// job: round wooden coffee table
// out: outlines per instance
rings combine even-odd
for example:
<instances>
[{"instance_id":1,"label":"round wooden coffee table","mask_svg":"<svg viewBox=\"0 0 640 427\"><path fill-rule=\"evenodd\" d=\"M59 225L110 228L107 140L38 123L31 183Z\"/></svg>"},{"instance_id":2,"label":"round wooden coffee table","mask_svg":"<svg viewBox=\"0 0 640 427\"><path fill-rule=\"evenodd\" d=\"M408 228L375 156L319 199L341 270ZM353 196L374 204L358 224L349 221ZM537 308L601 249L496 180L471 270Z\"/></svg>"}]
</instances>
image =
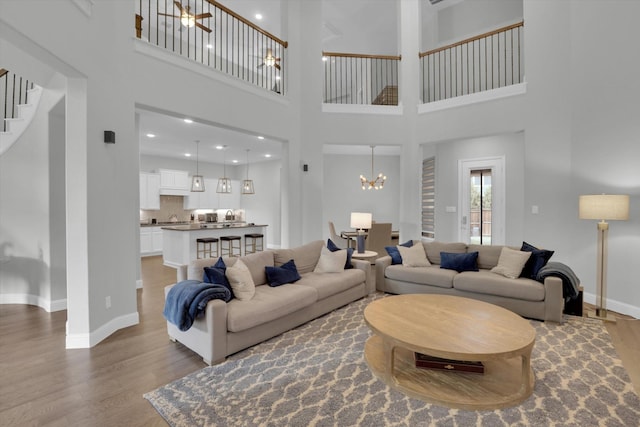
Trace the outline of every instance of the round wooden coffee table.
<instances>
[{"instance_id":1,"label":"round wooden coffee table","mask_svg":"<svg viewBox=\"0 0 640 427\"><path fill-rule=\"evenodd\" d=\"M535 380L530 360L536 334L529 322L513 312L492 304L456 296L440 295L410 294L385 297L369 304L364 311L365 321L374 333L365 343L365 359L373 373L388 385L413 397L448 407L473 410L506 408L522 402L532 394ZM455 372L416 368L414 357L415 352L446 359L483 362L484 374Z\"/></svg>"}]
</instances>

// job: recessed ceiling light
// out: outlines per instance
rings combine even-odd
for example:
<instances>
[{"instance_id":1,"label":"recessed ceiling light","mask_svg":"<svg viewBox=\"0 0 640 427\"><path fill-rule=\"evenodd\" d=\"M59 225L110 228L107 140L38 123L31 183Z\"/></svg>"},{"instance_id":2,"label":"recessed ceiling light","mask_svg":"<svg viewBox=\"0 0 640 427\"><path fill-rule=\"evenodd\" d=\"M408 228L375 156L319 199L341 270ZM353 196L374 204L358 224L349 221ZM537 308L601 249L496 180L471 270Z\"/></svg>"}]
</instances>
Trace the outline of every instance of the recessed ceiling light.
<instances>
[{"instance_id":1,"label":"recessed ceiling light","mask_svg":"<svg viewBox=\"0 0 640 427\"><path fill-rule=\"evenodd\" d=\"M192 156L191 153L185 153L184 156L187 157L191 157Z\"/></svg>"},{"instance_id":2,"label":"recessed ceiling light","mask_svg":"<svg viewBox=\"0 0 640 427\"><path fill-rule=\"evenodd\" d=\"M187 124L193 123L193 120L186 118L184 119L183 119L185 123L189 123Z\"/></svg>"},{"instance_id":3,"label":"recessed ceiling light","mask_svg":"<svg viewBox=\"0 0 640 427\"><path fill-rule=\"evenodd\" d=\"M280 80L282 78L280 76L276 76L276 80Z\"/></svg>"},{"instance_id":4,"label":"recessed ceiling light","mask_svg":"<svg viewBox=\"0 0 640 427\"><path fill-rule=\"evenodd\" d=\"M146 135L148 138L152 138L156 137L156 135L151 133L147 133Z\"/></svg>"},{"instance_id":5,"label":"recessed ceiling light","mask_svg":"<svg viewBox=\"0 0 640 427\"><path fill-rule=\"evenodd\" d=\"M263 19L263 15L259 13L257 13L256 15L255 13L255 17L257 20L261 20Z\"/></svg>"},{"instance_id":6,"label":"recessed ceiling light","mask_svg":"<svg viewBox=\"0 0 640 427\"><path fill-rule=\"evenodd\" d=\"M326 56L322 56L322 61L326 62L328 59L328 57Z\"/></svg>"},{"instance_id":7,"label":"recessed ceiling light","mask_svg":"<svg viewBox=\"0 0 640 427\"><path fill-rule=\"evenodd\" d=\"M269 158L273 155L270 154L265 154L264 157Z\"/></svg>"},{"instance_id":8,"label":"recessed ceiling light","mask_svg":"<svg viewBox=\"0 0 640 427\"><path fill-rule=\"evenodd\" d=\"M258 136L257 138L261 140L264 140L264 136Z\"/></svg>"},{"instance_id":9,"label":"recessed ceiling light","mask_svg":"<svg viewBox=\"0 0 640 427\"><path fill-rule=\"evenodd\" d=\"M215 148L218 150L222 150L224 147L220 145L217 145Z\"/></svg>"},{"instance_id":10,"label":"recessed ceiling light","mask_svg":"<svg viewBox=\"0 0 640 427\"><path fill-rule=\"evenodd\" d=\"M212 44L208 44L206 45L207 49L212 49L213 47L213 45Z\"/></svg>"},{"instance_id":11,"label":"recessed ceiling light","mask_svg":"<svg viewBox=\"0 0 640 427\"><path fill-rule=\"evenodd\" d=\"M238 163L238 160L234 160L236 159L232 160L232 163Z\"/></svg>"}]
</instances>

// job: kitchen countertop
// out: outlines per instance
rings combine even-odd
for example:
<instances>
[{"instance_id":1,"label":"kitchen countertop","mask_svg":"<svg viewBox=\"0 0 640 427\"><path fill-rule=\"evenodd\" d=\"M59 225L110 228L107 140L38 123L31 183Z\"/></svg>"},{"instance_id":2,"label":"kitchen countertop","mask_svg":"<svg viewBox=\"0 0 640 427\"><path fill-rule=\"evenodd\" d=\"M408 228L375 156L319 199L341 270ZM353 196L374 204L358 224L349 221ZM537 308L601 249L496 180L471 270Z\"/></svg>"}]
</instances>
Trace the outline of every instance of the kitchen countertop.
<instances>
[{"instance_id":1,"label":"kitchen countertop","mask_svg":"<svg viewBox=\"0 0 640 427\"><path fill-rule=\"evenodd\" d=\"M217 229L240 228L267 227L268 226L263 224L241 223L233 223L229 222L227 223L206 223L177 225L163 226L162 225L162 229L168 230L181 231L190 231L208 229Z\"/></svg>"},{"instance_id":2,"label":"kitchen countertop","mask_svg":"<svg viewBox=\"0 0 640 427\"><path fill-rule=\"evenodd\" d=\"M244 225L247 222L235 222L231 221L225 222L207 223L203 222L197 223L193 223L189 221L179 221L177 222L159 222L154 224L148 223L140 223L140 227L168 227L189 225L198 228L201 226L205 226L229 224L240 224Z\"/></svg>"}]
</instances>

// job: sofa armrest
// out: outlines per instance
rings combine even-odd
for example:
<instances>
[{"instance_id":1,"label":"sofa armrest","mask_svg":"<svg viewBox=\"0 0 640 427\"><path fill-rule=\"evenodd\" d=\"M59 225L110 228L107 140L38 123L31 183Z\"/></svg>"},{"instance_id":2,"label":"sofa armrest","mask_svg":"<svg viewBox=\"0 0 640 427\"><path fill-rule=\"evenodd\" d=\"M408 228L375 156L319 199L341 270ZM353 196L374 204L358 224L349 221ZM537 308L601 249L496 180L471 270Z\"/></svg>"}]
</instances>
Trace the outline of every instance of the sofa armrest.
<instances>
[{"instance_id":1,"label":"sofa armrest","mask_svg":"<svg viewBox=\"0 0 640 427\"><path fill-rule=\"evenodd\" d=\"M386 285L385 282L385 269L391 265L391 257L387 255L377 259L375 265L375 285L378 290L385 292Z\"/></svg>"},{"instance_id":2,"label":"sofa armrest","mask_svg":"<svg viewBox=\"0 0 640 427\"><path fill-rule=\"evenodd\" d=\"M208 302L204 316L198 318L187 331L180 331L178 327L167 321L167 329L169 337L173 341L178 341L198 354L203 358L203 361L209 365L216 364L224 361L227 354L227 303L219 299L213 299ZM169 291L174 285L165 286L165 300Z\"/></svg>"},{"instance_id":3,"label":"sofa armrest","mask_svg":"<svg viewBox=\"0 0 640 427\"><path fill-rule=\"evenodd\" d=\"M362 270L365 272L365 283L366 293L369 295L375 293L375 285L374 278L373 274L371 270L371 265L369 261L362 260L358 259L353 259L353 257L351 261L354 268Z\"/></svg>"},{"instance_id":4,"label":"sofa armrest","mask_svg":"<svg viewBox=\"0 0 640 427\"><path fill-rule=\"evenodd\" d=\"M563 287L562 280L557 277L550 276L545 278L543 284L545 288L545 311L544 320L562 323L563 319L564 302L563 293Z\"/></svg>"}]
</instances>

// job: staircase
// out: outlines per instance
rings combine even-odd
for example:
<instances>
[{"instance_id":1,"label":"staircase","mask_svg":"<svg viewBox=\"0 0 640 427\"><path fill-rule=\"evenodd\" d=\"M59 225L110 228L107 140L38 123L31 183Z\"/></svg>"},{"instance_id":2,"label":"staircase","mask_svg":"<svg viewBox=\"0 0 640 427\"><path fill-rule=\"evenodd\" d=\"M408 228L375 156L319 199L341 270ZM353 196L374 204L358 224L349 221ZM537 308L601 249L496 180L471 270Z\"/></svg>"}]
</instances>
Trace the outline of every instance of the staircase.
<instances>
[{"instance_id":1,"label":"staircase","mask_svg":"<svg viewBox=\"0 0 640 427\"><path fill-rule=\"evenodd\" d=\"M372 103L372 105L398 105L398 87L395 85L389 85L382 89L382 90Z\"/></svg>"},{"instance_id":2,"label":"staircase","mask_svg":"<svg viewBox=\"0 0 640 427\"><path fill-rule=\"evenodd\" d=\"M4 113L3 123L0 127L0 156L4 154L20 137L24 131L29 125L36 113L42 93L42 87L33 84L31 89L23 89L26 95L24 97L25 103L14 103L16 97L14 91L9 85L8 72L2 68L3 73L0 77L8 79L3 83L1 91ZM20 95L17 100L21 100Z\"/></svg>"}]
</instances>

